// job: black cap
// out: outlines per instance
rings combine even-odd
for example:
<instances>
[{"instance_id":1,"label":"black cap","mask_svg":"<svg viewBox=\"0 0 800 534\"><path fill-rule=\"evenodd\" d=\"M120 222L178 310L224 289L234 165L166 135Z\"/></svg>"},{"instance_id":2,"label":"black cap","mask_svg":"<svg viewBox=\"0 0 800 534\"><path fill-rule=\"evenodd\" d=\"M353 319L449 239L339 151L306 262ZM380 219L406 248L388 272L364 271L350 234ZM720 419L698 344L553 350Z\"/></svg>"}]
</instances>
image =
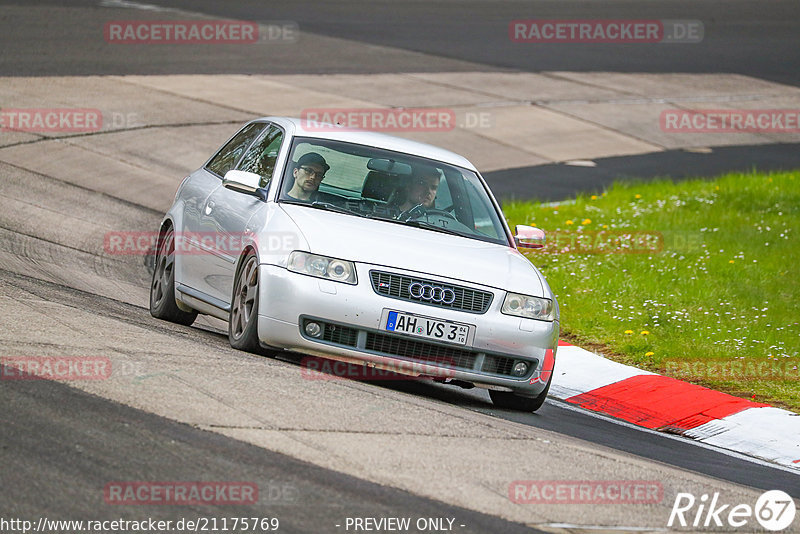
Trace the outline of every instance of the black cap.
<instances>
[{"instance_id":1,"label":"black cap","mask_svg":"<svg viewBox=\"0 0 800 534\"><path fill-rule=\"evenodd\" d=\"M327 172L330 168L326 161L322 156L315 152L310 152L303 155L298 161L297 166L299 167L306 164L316 164L322 166L323 172Z\"/></svg>"}]
</instances>

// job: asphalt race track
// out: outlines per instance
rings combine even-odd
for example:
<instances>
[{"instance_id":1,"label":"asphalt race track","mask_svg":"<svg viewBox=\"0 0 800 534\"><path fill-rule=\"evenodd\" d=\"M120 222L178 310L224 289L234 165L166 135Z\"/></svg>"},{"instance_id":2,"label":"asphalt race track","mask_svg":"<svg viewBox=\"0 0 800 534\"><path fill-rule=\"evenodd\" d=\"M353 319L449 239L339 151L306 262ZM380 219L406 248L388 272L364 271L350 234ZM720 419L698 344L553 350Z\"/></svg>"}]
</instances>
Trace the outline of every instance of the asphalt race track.
<instances>
[{"instance_id":1,"label":"asphalt race track","mask_svg":"<svg viewBox=\"0 0 800 534\"><path fill-rule=\"evenodd\" d=\"M424 54L438 59L426 65L412 54L387 63L386 58L364 47L358 56L341 54L341 50L322 51L314 42L304 43L312 48L285 47L276 54L232 53L210 59L188 52L177 57L148 53L144 55L114 55L98 46L88 29L107 20L101 6L120 7L126 2L83 0L60 2L41 0L18 2L4 0L0 5L23 5L43 11L37 26L9 26L4 34L3 73L15 75L54 75L236 73L262 74L348 72L368 73L464 69L479 64L482 70L660 72L723 72L740 73L796 85L800 82L800 38L795 30L800 8L790 0L771 1L768 10L758 1L724 2L661 1L641 3L621 1L510 2L487 0L449 0L432 5L421 1L365 1L317 2L310 0L291 2L244 0L222 3L209 0L160 0L156 2L138 2L215 16L262 22L293 21L308 33ZM651 49L627 45L601 45L598 49L575 45L541 45L535 49L517 46L508 40L508 21L527 18L554 19L680 19L704 21L705 35L699 48L676 47L654 53ZM55 6L81 10L84 29L58 26ZM70 49L58 62L44 53L58 51L59 38L70 36ZM331 65L329 56L341 56L338 63ZM147 10L139 10L138 15L149 19ZM50 33L51 39L36 38Z\"/></svg>"},{"instance_id":2,"label":"asphalt race track","mask_svg":"<svg viewBox=\"0 0 800 534\"><path fill-rule=\"evenodd\" d=\"M138 510L130 508L121 513L117 507L105 506L94 490L113 480L152 478L175 480L192 480L201 465L205 477L218 480L247 480L257 483L263 496L259 504L236 508L236 513L249 517L279 517L281 531L302 533L329 530L348 516L403 517L411 516L450 517L467 526L463 532L532 532L528 527L364 481L262 449L95 397L59 384L34 381L17 383L0 391L4 406L14 407L3 415L4 437L2 444L5 465L15 467L3 476L4 516L36 516L42 513L42 503L46 501L49 518L75 518L83 516L101 519L139 519L144 516L155 516L162 520L178 520L183 517L226 516L228 511L222 505L173 508L166 513L158 506ZM56 434L59 440L45 439Z\"/></svg>"},{"instance_id":3,"label":"asphalt race track","mask_svg":"<svg viewBox=\"0 0 800 534\"><path fill-rule=\"evenodd\" d=\"M754 90L746 96L790 107L800 82L800 5L796 2L618 2L388 1L298 2L153 0L139 3L118 0L0 1L0 103L2 108L77 107L135 111L138 123L77 135L0 132L0 356L108 357L115 369L108 380L65 383L30 380L0 380L0 519L178 519L208 517L277 517L284 532L348 532L347 518L451 518L456 532L663 532L677 493L720 494L723 503L753 503L764 490L780 489L800 500L799 472L599 417L552 400L534 415L494 409L485 391L406 381L373 383L345 380L307 380L293 355L270 358L231 350L222 322L204 317L188 328L153 319L147 309L149 277L144 256L111 254L103 246L108 231L155 231L180 181L248 117L305 105L351 105L356 97L343 87L340 101L332 97L338 87L377 77L382 92L399 78L417 84L422 76L559 71L583 75L708 74L760 79L780 87L780 94ZM565 164L571 157L520 157L505 139L497 142L520 162L506 166L486 149L472 149L490 165L486 177L498 197L557 200L600 190L618 178L682 177L753 168L800 168L800 139L771 137L722 144L700 151L662 144L657 152L642 146L620 154L598 151L590 167ZM654 49L632 45L519 47L507 39L508 21L529 18L701 19L707 35L701 44ZM303 33L297 42L260 46L211 45L200 54L194 46L116 48L97 38L108 19L223 17L269 22L295 23ZM664 488L661 501L647 504L552 504L539 507L511 502L507 489L514 480L654 480ZM257 502L244 505L169 506L108 504L102 489L115 481L200 481L254 482L260 490ZM475 138L454 134L447 141L468 148ZM583 78L574 83L595 91Z\"/></svg>"}]
</instances>

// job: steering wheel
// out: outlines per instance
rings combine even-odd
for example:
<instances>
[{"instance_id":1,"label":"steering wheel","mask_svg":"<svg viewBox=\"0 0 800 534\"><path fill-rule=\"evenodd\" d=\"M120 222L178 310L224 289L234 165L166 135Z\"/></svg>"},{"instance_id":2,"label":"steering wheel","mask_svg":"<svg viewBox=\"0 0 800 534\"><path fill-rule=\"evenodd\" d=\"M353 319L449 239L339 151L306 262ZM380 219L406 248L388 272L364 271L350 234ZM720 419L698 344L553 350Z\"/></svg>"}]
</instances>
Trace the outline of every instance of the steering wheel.
<instances>
[{"instance_id":1,"label":"steering wheel","mask_svg":"<svg viewBox=\"0 0 800 534\"><path fill-rule=\"evenodd\" d=\"M452 214L444 210L432 208L426 210L427 215L428 214L432 214L437 215L444 216L453 220L457 221L456 217Z\"/></svg>"},{"instance_id":2,"label":"steering wheel","mask_svg":"<svg viewBox=\"0 0 800 534\"><path fill-rule=\"evenodd\" d=\"M417 204L417 205L400 213L396 219L404 222L412 218L417 218L425 214L425 209L423 204Z\"/></svg>"},{"instance_id":3,"label":"steering wheel","mask_svg":"<svg viewBox=\"0 0 800 534\"><path fill-rule=\"evenodd\" d=\"M404 211L398 215L397 219L401 221L406 221L413 218L415 219L429 214L444 216L453 220L457 221L454 215L446 211L433 208L425 208L424 204L419 204L409 209Z\"/></svg>"}]
</instances>

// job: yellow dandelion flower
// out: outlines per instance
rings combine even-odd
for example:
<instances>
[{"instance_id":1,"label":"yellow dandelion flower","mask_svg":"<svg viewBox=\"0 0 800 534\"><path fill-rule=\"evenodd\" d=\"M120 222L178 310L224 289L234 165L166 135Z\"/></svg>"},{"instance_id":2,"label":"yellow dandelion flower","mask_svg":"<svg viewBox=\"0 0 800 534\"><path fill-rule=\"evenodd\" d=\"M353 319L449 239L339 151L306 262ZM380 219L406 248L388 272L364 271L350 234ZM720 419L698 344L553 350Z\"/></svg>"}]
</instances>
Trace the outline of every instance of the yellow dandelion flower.
<instances>
[{"instance_id":1,"label":"yellow dandelion flower","mask_svg":"<svg viewBox=\"0 0 800 534\"><path fill-rule=\"evenodd\" d=\"M608 229L608 225L602 225L603 230L604 229Z\"/></svg>"},{"instance_id":2,"label":"yellow dandelion flower","mask_svg":"<svg viewBox=\"0 0 800 534\"><path fill-rule=\"evenodd\" d=\"M593 195L589 198L591 198L591 200L596 200L598 198L597 195Z\"/></svg>"},{"instance_id":3,"label":"yellow dandelion flower","mask_svg":"<svg viewBox=\"0 0 800 534\"><path fill-rule=\"evenodd\" d=\"M581 224L583 225L587 225L591 223L591 220L587 218L583 220Z\"/></svg>"},{"instance_id":4,"label":"yellow dandelion flower","mask_svg":"<svg viewBox=\"0 0 800 534\"><path fill-rule=\"evenodd\" d=\"M631 330L626 330L624 333L627 335L635 333Z\"/></svg>"},{"instance_id":5,"label":"yellow dandelion flower","mask_svg":"<svg viewBox=\"0 0 800 534\"><path fill-rule=\"evenodd\" d=\"M654 354L654 352L646 352L645 355L646 357L653 356Z\"/></svg>"},{"instance_id":6,"label":"yellow dandelion flower","mask_svg":"<svg viewBox=\"0 0 800 534\"><path fill-rule=\"evenodd\" d=\"M650 333L649 331L643 330L642 332L641 330L641 335L649 335Z\"/></svg>"},{"instance_id":7,"label":"yellow dandelion flower","mask_svg":"<svg viewBox=\"0 0 800 534\"><path fill-rule=\"evenodd\" d=\"M640 199L641 197L641 195L640 194L636 194L635 197L636 199Z\"/></svg>"},{"instance_id":8,"label":"yellow dandelion flower","mask_svg":"<svg viewBox=\"0 0 800 534\"><path fill-rule=\"evenodd\" d=\"M572 225L574 224L572 220L567 220L565 224L568 225Z\"/></svg>"},{"instance_id":9,"label":"yellow dandelion flower","mask_svg":"<svg viewBox=\"0 0 800 534\"><path fill-rule=\"evenodd\" d=\"M735 261L733 260L729 260L730 265L731 264L735 263Z\"/></svg>"}]
</instances>

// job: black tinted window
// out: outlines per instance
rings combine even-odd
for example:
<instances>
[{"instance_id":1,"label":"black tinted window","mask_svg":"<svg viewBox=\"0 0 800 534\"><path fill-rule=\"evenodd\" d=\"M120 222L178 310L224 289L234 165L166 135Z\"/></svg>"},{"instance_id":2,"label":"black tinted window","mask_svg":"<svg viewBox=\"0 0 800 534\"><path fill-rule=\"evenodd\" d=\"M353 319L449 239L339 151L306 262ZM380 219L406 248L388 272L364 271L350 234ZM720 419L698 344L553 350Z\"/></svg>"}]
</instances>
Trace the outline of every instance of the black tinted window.
<instances>
[{"instance_id":1,"label":"black tinted window","mask_svg":"<svg viewBox=\"0 0 800 534\"><path fill-rule=\"evenodd\" d=\"M232 169L241 156L259 132L264 127L264 123L254 123L246 126L227 143L223 146L207 165L206 168L220 176L224 176L230 169Z\"/></svg>"}]
</instances>

